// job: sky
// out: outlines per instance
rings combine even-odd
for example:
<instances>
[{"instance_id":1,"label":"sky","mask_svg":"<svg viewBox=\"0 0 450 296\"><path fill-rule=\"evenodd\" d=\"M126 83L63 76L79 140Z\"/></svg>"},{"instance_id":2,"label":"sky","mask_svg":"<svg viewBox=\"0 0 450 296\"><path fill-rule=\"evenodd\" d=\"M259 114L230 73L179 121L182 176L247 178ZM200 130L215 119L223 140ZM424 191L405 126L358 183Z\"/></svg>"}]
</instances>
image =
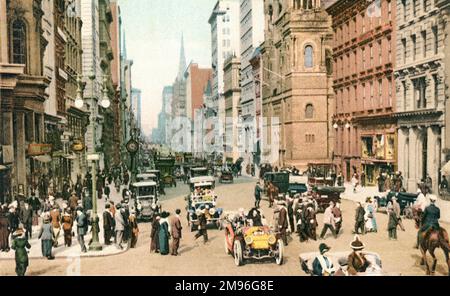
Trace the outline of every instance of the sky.
<instances>
[{"instance_id":1,"label":"sky","mask_svg":"<svg viewBox=\"0 0 450 296\"><path fill-rule=\"evenodd\" d=\"M187 63L193 61L204 67L211 67L211 44L210 27L208 20L217 0L118 0L121 11L123 28L126 36L127 52L127 58L133 60L132 75L132 86L142 90L142 125L146 135L150 135L152 128L157 127L158 114L161 110L162 104L162 93L164 86L172 84L177 74L178 68L182 33L184 37L186 58Z\"/></svg>"}]
</instances>

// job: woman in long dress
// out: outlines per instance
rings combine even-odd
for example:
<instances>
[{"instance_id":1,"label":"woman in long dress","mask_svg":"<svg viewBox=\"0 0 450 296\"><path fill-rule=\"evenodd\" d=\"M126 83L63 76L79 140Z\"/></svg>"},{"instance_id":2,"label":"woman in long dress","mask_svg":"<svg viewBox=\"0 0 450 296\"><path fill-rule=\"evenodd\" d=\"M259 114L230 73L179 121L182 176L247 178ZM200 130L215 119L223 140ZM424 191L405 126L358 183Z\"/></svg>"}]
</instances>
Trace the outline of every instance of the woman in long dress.
<instances>
[{"instance_id":1,"label":"woman in long dress","mask_svg":"<svg viewBox=\"0 0 450 296\"><path fill-rule=\"evenodd\" d=\"M150 251L153 252L158 253L160 249L159 244L159 233L160 227L159 220L160 222L160 217L159 215L155 215L153 219L151 233L151 242Z\"/></svg>"},{"instance_id":2,"label":"woman in long dress","mask_svg":"<svg viewBox=\"0 0 450 296\"><path fill-rule=\"evenodd\" d=\"M366 202L365 213L365 217L364 215L365 221L365 226L366 232L377 232L377 225L375 216L375 212L376 210L374 205L372 202L371 198L367 198Z\"/></svg>"},{"instance_id":3,"label":"woman in long dress","mask_svg":"<svg viewBox=\"0 0 450 296\"><path fill-rule=\"evenodd\" d=\"M159 238L160 255L165 255L169 254L169 225L166 218L168 217L168 213L162 213L160 221Z\"/></svg>"}]
</instances>

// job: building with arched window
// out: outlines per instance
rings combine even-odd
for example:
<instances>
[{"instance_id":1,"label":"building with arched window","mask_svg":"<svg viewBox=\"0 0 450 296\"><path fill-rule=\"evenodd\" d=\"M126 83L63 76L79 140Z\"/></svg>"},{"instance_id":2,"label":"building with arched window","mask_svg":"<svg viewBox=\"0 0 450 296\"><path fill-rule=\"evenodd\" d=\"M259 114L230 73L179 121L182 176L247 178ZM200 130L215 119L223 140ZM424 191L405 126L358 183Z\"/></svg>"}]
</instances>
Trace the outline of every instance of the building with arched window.
<instances>
[{"instance_id":1,"label":"building with arched window","mask_svg":"<svg viewBox=\"0 0 450 296\"><path fill-rule=\"evenodd\" d=\"M325 10L326 1L314 0L270 0L265 2L266 27L265 34L265 42L261 45L262 59L262 93L264 126L263 130L262 159L271 159L272 164L278 166L295 166L299 169L306 169L309 162L331 162L334 141L331 123L331 116L334 109L334 96L332 87L331 62L324 57L331 57L332 42L331 19ZM273 137L279 129L279 140ZM283 9L278 11L279 3ZM277 148L274 143L279 143Z\"/></svg>"},{"instance_id":2,"label":"building with arched window","mask_svg":"<svg viewBox=\"0 0 450 296\"><path fill-rule=\"evenodd\" d=\"M8 202L19 193L28 195L35 184L33 176L38 175L42 162L48 158L49 148L46 144L44 130L44 104L47 98L45 90L49 83L48 79L42 76L43 70L42 55L47 42L43 37L41 27L41 20L43 13L40 0L33 1L7 1L0 5L0 41L0 75L2 82L0 86L0 127L2 134L0 141L3 156L0 165L0 203Z\"/></svg>"}]
</instances>

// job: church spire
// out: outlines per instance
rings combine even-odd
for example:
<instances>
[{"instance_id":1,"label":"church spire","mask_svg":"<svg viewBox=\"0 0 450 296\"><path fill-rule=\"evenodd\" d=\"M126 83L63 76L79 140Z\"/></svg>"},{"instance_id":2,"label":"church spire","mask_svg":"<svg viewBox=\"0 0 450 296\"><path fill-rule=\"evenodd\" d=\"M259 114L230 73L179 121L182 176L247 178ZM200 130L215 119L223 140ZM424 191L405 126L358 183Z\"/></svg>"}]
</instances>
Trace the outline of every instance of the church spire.
<instances>
[{"instance_id":1,"label":"church spire","mask_svg":"<svg viewBox=\"0 0 450 296\"><path fill-rule=\"evenodd\" d=\"M184 45L184 37L182 32L181 41L180 58L179 63L179 67L177 79L183 79L184 72L186 68L186 61Z\"/></svg>"}]
</instances>

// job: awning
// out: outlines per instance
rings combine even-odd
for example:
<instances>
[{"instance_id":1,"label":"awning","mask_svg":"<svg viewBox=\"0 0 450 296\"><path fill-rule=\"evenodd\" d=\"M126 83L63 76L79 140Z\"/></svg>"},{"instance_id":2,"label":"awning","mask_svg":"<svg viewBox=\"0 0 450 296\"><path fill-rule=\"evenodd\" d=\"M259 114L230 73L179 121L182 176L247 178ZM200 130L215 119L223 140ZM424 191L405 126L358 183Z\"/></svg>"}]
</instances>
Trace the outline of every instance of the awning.
<instances>
[{"instance_id":1,"label":"awning","mask_svg":"<svg viewBox=\"0 0 450 296\"><path fill-rule=\"evenodd\" d=\"M444 175L450 175L450 161L448 162L442 167L441 172Z\"/></svg>"},{"instance_id":2,"label":"awning","mask_svg":"<svg viewBox=\"0 0 450 296\"><path fill-rule=\"evenodd\" d=\"M43 163L48 163L52 161L52 158L48 155L39 155L41 156L36 156L32 157L33 159Z\"/></svg>"}]
</instances>

